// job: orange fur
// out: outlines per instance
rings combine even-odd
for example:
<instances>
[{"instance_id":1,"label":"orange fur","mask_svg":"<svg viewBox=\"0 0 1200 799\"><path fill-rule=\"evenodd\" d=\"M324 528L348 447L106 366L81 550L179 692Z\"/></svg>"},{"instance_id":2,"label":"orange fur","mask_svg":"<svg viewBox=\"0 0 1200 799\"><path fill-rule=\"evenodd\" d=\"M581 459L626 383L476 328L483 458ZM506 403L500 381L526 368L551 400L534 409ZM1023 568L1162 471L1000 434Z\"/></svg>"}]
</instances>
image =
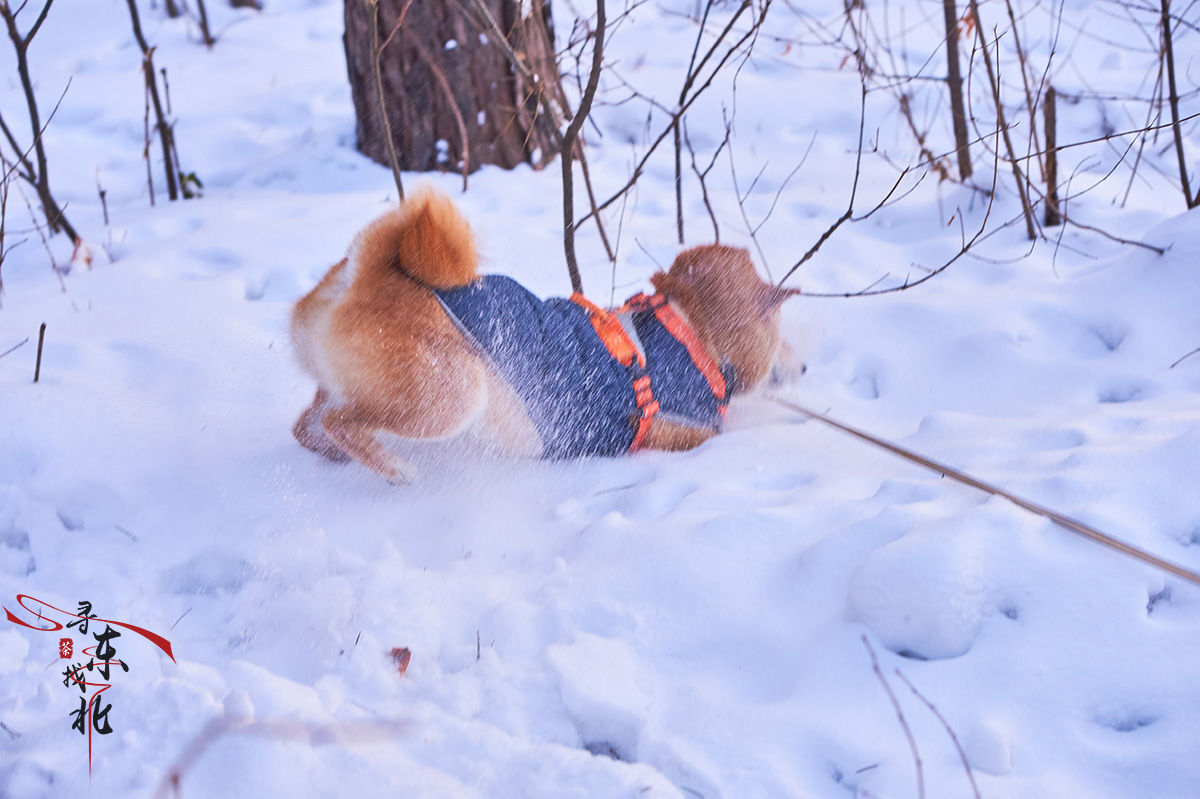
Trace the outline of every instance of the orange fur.
<instances>
[{"instance_id":1,"label":"orange fur","mask_svg":"<svg viewBox=\"0 0 1200 799\"><path fill-rule=\"evenodd\" d=\"M402 206L371 223L354 240L347 255L293 308L292 338L301 366L318 381L315 399L296 422L293 433L303 446L333 460L355 459L392 482L410 482L416 470L377 440L380 432L411 439L440 439L468 432L513 454L535 457L542 452L542 443L517 394L478 354L450 320L429 288L466 285L477 277L478 258L470 228L447 197L426 189L409 196ZM673 300L714 360L732 362L741 388L750 388L766 377L779 344L778 305L794 292L781 291L759 280L747 251L712 244L682 252L668 272L653 276L655 287ZM701 443L714 433L655 418L645 444L660 449L688 449Z\"/></svg>"}]
</instances>

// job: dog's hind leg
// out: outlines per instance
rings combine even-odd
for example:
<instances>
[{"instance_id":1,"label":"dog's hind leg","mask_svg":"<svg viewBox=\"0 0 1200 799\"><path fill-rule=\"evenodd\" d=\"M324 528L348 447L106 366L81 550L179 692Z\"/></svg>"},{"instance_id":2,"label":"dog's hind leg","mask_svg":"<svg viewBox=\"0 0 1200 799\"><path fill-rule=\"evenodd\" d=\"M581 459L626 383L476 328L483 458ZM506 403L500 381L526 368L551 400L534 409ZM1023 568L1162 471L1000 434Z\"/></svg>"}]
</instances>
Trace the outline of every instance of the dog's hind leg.
<instances>
[{"instance_id":1,"label":"dog's hind leg","mask_svg":"<svg viewBox=\"0 0 1200 799\"><path fill-rule=\"evenodd\" d=\"M293 427L293 435L300 444L311 451L336 462L346 462L351 458L322 427L321 418L329 406L329 393L323 388L318 388L312 403L300 416Z\"/></svg>"},{"instance_id":2,"label":"dog's hind leg","mask_svg":"<svg viewBox=\"0 0 1200 799\"><path fill-rule=\"evenodd\" d=\"M477 362L467 362L464 368L439 372L434 380L427 379L418 386L423 389L415 392L376 392L358 400L352 399L341 405L327 407L319 418L322 429L342 451L394 484L408 483L415 479L418 469L378 442L378 433L389 433L406 439L423 440L448 438L462 432L484 411L487 401L484 364Z\"/></svg>"},{"instance_id":3,"label":"dog's hind leg","mask_svg":"<svg viewBox=\"0 0 1200 799\"><path fill-rule=\"evenodd\" d=\"M417 472L416 468L385 448L376 438L376 433L382 429L373 416L358 412L352 405L327 409L321 416L321 426L331 439L342 451L394 484L408 483L415 479Z\"/></svg>"},{"instance_id":4,"label":"dog's hind leg","mask_svg":"<svg viewBox=\"0 0 1200 799\"><path fill-rule=\"evenodd\" d=\"M670 451L685 451L696 447L716 435L717 430L712 428L696 427L680 424L656 417L652 420L651 425L642 446L647 449Z\"/></svg>"}]
</instances>

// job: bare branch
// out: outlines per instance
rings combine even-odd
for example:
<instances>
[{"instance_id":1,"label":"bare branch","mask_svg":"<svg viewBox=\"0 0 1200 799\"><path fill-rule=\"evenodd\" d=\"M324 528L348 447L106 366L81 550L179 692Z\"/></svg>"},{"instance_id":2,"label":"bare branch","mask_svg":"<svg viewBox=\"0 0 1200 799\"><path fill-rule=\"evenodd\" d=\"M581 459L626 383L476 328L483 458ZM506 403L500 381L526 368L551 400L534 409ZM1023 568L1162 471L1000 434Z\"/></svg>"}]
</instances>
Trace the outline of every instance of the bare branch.
<instances>
[{"instance_id":1,"label":"bare branch","mask_svg":"<svg viewBox=\"0 0 1200 799\"><path fill-rule=\"evenodd\" d=\"M24 38L24 44L28 46L44 22L54 0L47 0L34 24L27 33Z\"/></svg>"},{"instance_id":2,"label":"bare branch","mask_svg":"<svg viewBox=\"0 0 1200 799\"><path fill-rule=\"evenodd\" d=\"M792 178L796 175L806 162L815 143L817 133L815 130L803 156L797 164L781 183L768 210L760 222L755 226L751 232L752 235L756 234L771 217L783 192Z\"/></svg>"},{"instance_id":3,"label":"bare branch","mask_svg":"<svg viewBox=\"0 0 1200 799\"><path fill-rule=\"evenodd\" d=\"M6 218L9 183L9 174L7 173L0 180L0 305L2 305L3 289L3 265L8 248L6 245ZM4 167L7 163L0 151L0 168ZM14 347L3 354L6 355L17 347Z\"/></svg>"},{"instance_id":4,"label":"bare branch","mask_svg":"<svg viewBox=\"0 0 1200 799\"><path fill-rule=\"evenodd\" d=\"M7 179L20 166L24 166L26 171L19 174L30 183L36 183L36 174L32 165L27 159L28 151L23 153L11 131L0 114L0 129L17 156L17 160L9 167L5 161L4 166L8 166L3 177Z\"/></svg>"},{"instance_id":5,"label":"bare branch","mask_svg":"<svg viewBox=\"0 0 1200 799\"><path fill-rule=\"evenodd\" d=\"M743 221L767 273L768 279L772 279L769 264L756 235L756 228L752 227L745 209L745 201L769 164L769 161L765 162L744 196L741 192L738 183L735 159L732 147L728 152L732 181L735 195ZM730 128L730 123L726 119L726 126Z\"/></svg>"},{"instance_id":6,"label":"bare branch","mask_svg":"<svg viewBox=\"0 0 1200 799\"><path fill-rule=\"evenodd\" d=\"M933 703L924 696L906 676L897 669L895 673L909 688L917 699L924 703L942 725L951 739L961 760L971 786L975 799L981 799L981 795L977 785L969 762L965 752L958 738L953 729L945 718Z\"/></svg>"},{"instance_id":7,"label":"bare branch","mask_svg":"<svg viewBox=\"0 0 1200 799\"><path fill-rule=\"evenodd\" d=\"M1173 369L1185 360L1195 354L1200 353L1200 348L1196 348L1186 354L1170 365L1169 369Z\"/></svg>"},{"instance_id":8,"label":"bare branch","mask_svg":"<svg viewBox=\"0 0 1200 799\"><path fill-rule=\"evenodd\" d=\"M156 126L160 139L164 163L169 199L174 202L179 196L178 180L176 165L178 161L172 127L167 121L157 86L157 76L153 63L154 48L149 45L143 34L140 23L140 19L135 0L127 0L134 34L142 50L144 79L155 112Z\"/></svg>"},{"instance_id":9,"label":"bare branch","mask_svg":"<svg viewBox=\"0 0 1200 799\"><path fill-rule=\"evenodd\" d=\"M16 12L12 11L7 1L0 3L0 16L4 21L16 56L19 79L24 93L33 141L30 147L34 152L36 163L36 172L27 158L29 150L22 152L5 125L5 136L18 154L17 162L27 166L27 173L23 176L36 190L43 209L43 213L52 231L62 230L74 241L78 240L78 235L63 213L62 209L52 196L49 183L47 159L43 138L45 127L41 123L27 56L29 46L47 16L53 0L47 0L34 24L28 33L22 36L16 24Z\"/></svg>"},{"instance_id":10,"label":"bare branch","mask_svg":"<svg viewBox=\"0 0 1200 799\"><path fill-rule=\"evenodd\" d=\"M730 19L697 65L696 58L714 0L707 0L697 33L685 78L677 102L677 107L682 107L687 100L687 96L700 72L719 47L745 10L751 6L751 0L744 0ZM678 242L684 244L684 225L682 205L682 184L680 114L673 117L672 130L674 143L676 210Z\"/></svg>"},{"instance_id":11,"label":"bare branch","mask_svg":"<svg viewBox=\"0 0 1200 799\"><path fill-rule=\"evenodd\" d=\"M914 281L905 280L902 284L882 289L873 289L880 281L873 283L868 287L857 292L835 293L819 293L805 292L806 297L842 298L872 296L898 292L913 288L930 280L943 272L967 254L971 249L984 235L988 225L994 205L996 184L999 172L999 150L994 148L993 153L992 183L989 195L989 202L982 221L973 236L968 240L963 232L961 249L938 268L930 270L922 277ZM906 173L902 173L896 184L897 187ZM875 209L882 207L882 201ZM1005 224L1001 229L1009 225Z\"/></svg>"},{"instance_id":12,"label":"bare branch","mask_svg":"<svg viewBox=\"0 0 1200 799\"><path fill-rule=\"evenodd\" d=\"M200 28L203 42L207 48L211 49L215 43L215 39L210 32L206 8L204 0L197 0L198 12L198 24Z\"/></svg>"},{"instance_id":13,"label":"bare branch","mask_svg":"<svg viewBox=\"0 0 1200 799\"><path fill-rule=\"evenodd\" d=\"M1170 0L1161 0L1163 56L1166 63L1166 71L1169 90L1169 99L1172 121L1172 129L1179 168L1181 185L1187 209L1191 209L1200 203L1200 194L1193 196L1191 191L1180 126L1179 111L1179 99L1176 81L1173 40L1171 29Z\"/></svg>"},{"instance_id":14,"label":"bare branch","mask_svg":"<svg viewBox=\"0 0 1200 799\"><path fill-rule=\"evenodd\" d=\"M470 153L467 127L445 72L436 61L419 36L415 35L410 28L405 28L406 39L416 50L419 56L429 68L441 90L445 95L459 132L461 147L461 168L464 193L467 189L470 160ZM380 100L382 108L383 98L381 87ZM376 54L376 68L378 69L378 54ZM395 156L394 146L391 153Z\"/></svg>"},{"instance_id":15,"label":"bare branch","mask_svg":"<svg viewBox=\"0 0 1200 799\"><path fill-rule=\"evenodd\" d=\"M771 0L767 0L759 16L752 27L746 32L727 50L706 80L697 90L692 93L684 104L672 117L668 124L652 142L637 163L628 181L610 197L598 205L596 211L581 218L576 224L581 224L594 214L605 209L629 192L637 182L650 158L659 146L674 129L675 120L682 117L711 84L724 66L759 29L765 19Z\"/></svg>"},{"instance_id":16,"label":"bare branch","mask_svg":"<svg viewBox=\"0 0 1200 799\"><path fill-rule=\"evenodd\" d=\"M610 243L602 218L596 211L597 204L588 162L585 150L581 146L578 150L577 156L579 160L589 202L601 241L609 261L615 263L616 259L616 254Z\"/></svg>"},{"instance_id":17,"label":"bare branch","mask_svg":"<svg viewBox=\"0 0 1200 799\"><path fill-rule=\"evenodd\" d=\"M593 58L587 86L580 100L580 104L562 137L560 156L562 169L564 236L564 250L573 292L583 293L582 281L579 273L574 244L576 225L574 218L573 173L573 148L580 130L589 113L599 81L602 64L606 23L605 0L597 0L596 29L593 45Z\"/></svg>"},{"instance_id":18,"label":"bare branch","mask_svg":"<svg viewBox=\"0 0 1200 799\"><path fill-rule=\"evenodd\" d=\"M388 147L393 178L398 192L398 200L403 201L405 197L399 164L399 160L387 108L380 61L382 48L379 43L378 18L378 0L363 0L368 20L372 66L381 118Z\"/></svg>"},{"instance_id":19,"label":"bare branch","mask_svg":"<svg viewBox=\"0 0 1200 799\"><path fill-rule=\"evenodd\" d=\"M712 223L715 242L720 243L720 232L718 222L707 191L706 178L713 167L722 150L730 143L731 127L726 122L724 138L714 153L711 161L703 171L698 168L694 149L689 138L686 124L683 125L684 139L690 154L692 170L696 175L700 185L704 204Z\"/></svg>"},{"instance_id":20,"label":"bare branch","mask_svg":"<svg viewBox=\"0 0 1200 799\"><path fill-rule=\"evenodd\" d=\"M950 95L953 127L960 178L965 181L973 173L967 141L968 136L963 97L962 79L958 51L958 18L955 0L943 0L944 21L946 37L945 41L948 67L947 83Z\"/></svg>"},{"instance_id":21,"label":"bare branch","mask_svg":"<svg viewBox=\"0 0 1200 799\"><path fill-rule=\"evenodd\" d=\"M918 799L924 799L925 795L923 769L921 757L913 734L896 697L881 670L874 650L865 634L860 637L870 657L872 669L885 691L895 711L910 748L914 762L916 774Z\"/></svg>"},{"instance_id":22,"label":"bare branch","mask_svg":"<svg viewBox=\"0 0 1200 799\"><path fill-rule=\"evenodd\" d=\"M1106 134L1102 136L1071 143L1057 145L1056 150L1060 152L1065 150L1097 143L1101 143L1128 136L1145 134L1174 127L1175 122L1171 122ZM1179 119L1180 123L1187 122L1200 117L1200 112ZM1044 155L1044 151L1036 153L1032 153L1019 159L1024 160L1040 155Z\"/></svg>"},{"instance_id":23,"label":"bare branch","mask_svg":"<svg viewBox=\"0 0 1200 799\"><path fill-rule=\"evenodd\" d=\"M47 240L43 226L38 222L37 216L29 200L18 186L18 193L23 201L30 216L34 228L38 234L48 257L49 263L59 281L63 292L66 293L66 286L62 276L63 272L59 267Z\"/></svg>"},{"instance_id":24,"label":"bare branch","mask_svg":"<svg viewBox=\"0 0 1200 799\"><path fill-rule=\"evenodd\" d=\"M1046 151L1044 175L1047 189L1044 225L1049 228L1061 223L1057 182L1058 166L1056 145L1057 137L1057 93L1052 85L1047 91L1043 105L1044 115L1044 127Z\"/></svg>"},{"instance_id":25,"label":"bare branch","mask_svg":"<svg viewBox=\"0 0 1200 799\"><path fill-rule=\"evenodd\" d=\"M976 27L976 32L992 93L999 126L1003 134L1003 139L1011 165L1026 224L1028 239L1036 239L1037 231L1026 189L1027 181L1018 164L1005 117L1000 80L992 63L985 36L977 0L970 0L970 8ZM997 53L997 65L999 62L999 53Z\"/></svg>"},{"instance_id":26,"label":"bare branch","mask_svg":"<svg viewBox=\"0 0 1200 799\"><path fill-rule=\"evenodd\" d=\"M20 347L29 342L29 338L27 337L17 344L11 347L2 353L0 353L0 359L6 356Z\"/></svg>"},{"instance_id":27,"label":"bare branch","mask_svg":"<svg viewBox=\"0 0 1200 799\"><path fill-rule=\"evenodd\" d=\"M861 74L861 83L860 123L854 175L850 197L845 213L834 222L822 235L818 240L778 281L778 286L782 284L805 263L815 255L820 248L836 231L840 226L853 217L853 210L861 169L865 124L865 109L867 92L865 75Z\"/></svg>"},{"instance_id":28,"label":"bare branch","mask_svg":"<svg viewBox=\"0 0 1200 799\"><path fill-rule=\"evenodd\" d=\"M476 21L482 31L488 35L490 41L495 41L513 68L531 85L544 86L545 82L533 72L527 63L517 53L482 0L470 0L472 9L478 17ZM597 206L587 158L583 148L576 145L573 155L579 160L591 211L588 216L595 219L600 238L610 261L616 262L615 251L610 242ZM555 109L548 92L538 90L538 101L545 127L559 152L563 149L563 135L557 124L558 118L571 116L565 100L560 97L561 107ZM462 10L467 10L463 0L456 0ZM589 217L585 217L575 225L581 224Z\"/></svg>"}]
</instances>

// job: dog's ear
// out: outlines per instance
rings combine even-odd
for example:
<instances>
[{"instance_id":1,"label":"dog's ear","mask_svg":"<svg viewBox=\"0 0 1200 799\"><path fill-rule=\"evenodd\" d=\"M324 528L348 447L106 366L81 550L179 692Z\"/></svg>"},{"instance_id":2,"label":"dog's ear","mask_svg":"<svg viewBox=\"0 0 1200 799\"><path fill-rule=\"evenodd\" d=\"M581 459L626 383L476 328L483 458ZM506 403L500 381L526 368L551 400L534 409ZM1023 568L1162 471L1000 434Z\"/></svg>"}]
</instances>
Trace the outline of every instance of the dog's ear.
<instances>
[{"instance_id":1,"label":"dog's ear","mask_svg":"<svg viewBox=\"0 0 1200 799\"><path fill-rule=\"evenodd\" d=\"M786 300L801 293L800 289L793 288L785 289L776 285L765 284L759 302L759 310L760 316L765 317L779 307Z\"/></svg>"}]
</instances>

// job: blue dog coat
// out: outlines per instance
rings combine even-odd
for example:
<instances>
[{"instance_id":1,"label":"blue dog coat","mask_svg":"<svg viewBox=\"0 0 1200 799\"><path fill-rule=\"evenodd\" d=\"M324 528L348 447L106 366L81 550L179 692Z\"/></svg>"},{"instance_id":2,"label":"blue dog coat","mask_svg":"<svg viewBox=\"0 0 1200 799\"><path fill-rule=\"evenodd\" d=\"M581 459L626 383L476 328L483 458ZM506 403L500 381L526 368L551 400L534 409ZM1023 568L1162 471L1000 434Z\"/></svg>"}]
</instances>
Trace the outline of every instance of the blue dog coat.
<instances>
[{"instance_id":1,"label":"blue dog coat","mask_svg":"<svg viewBox=\"0 0 1200 799\"><path fill-rule=\"evenodd\" d=\"M595 329L589 312L572 300L557 298L542 301L511 278L490 274L467 286L433 290L450 317L516 391L541 437L544 457L567 458L588 455L613 455L629 451L634 445L642 413L633 381L648 373L658 411L674 421L697 427L720 428L726 401L724 384L718 397L688 350L660 321L655 309L648 304L633 308L630 319L645 352L645 370L635 362L628 368L615 359Z\"/></svg>"}]
</instances>

